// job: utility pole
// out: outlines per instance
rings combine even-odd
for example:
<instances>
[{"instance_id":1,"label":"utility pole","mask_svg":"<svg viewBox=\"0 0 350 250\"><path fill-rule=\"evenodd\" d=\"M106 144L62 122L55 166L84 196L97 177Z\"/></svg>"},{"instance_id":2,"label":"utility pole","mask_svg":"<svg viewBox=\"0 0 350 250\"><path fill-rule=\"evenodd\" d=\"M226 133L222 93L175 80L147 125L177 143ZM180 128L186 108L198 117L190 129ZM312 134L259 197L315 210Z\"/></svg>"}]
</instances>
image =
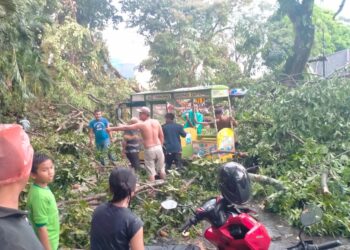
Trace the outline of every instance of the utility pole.
<instances>
[{"instance_id":1,"label":"utility pole","mask_svg":"<svg viewBox=\"0 0 350 250\"><path fill-rule=\"evenodd\" d=\"M325 49L325 38L324 29L322 29L323 36L322 41L322 53L323 61L322 59L323 67L323 76L325 79L326 73L326 64Z\"/></svg>"}]
</instances>

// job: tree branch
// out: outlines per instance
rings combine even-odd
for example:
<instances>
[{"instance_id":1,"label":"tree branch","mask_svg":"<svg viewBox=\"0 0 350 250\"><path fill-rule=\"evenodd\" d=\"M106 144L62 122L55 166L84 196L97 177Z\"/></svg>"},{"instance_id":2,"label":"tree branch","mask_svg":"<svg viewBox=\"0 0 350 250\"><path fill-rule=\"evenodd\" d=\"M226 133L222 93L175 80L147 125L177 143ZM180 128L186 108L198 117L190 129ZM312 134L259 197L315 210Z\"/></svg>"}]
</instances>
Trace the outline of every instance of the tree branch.
<instances>
[{"instance_id":1,"label":"tree branch","mask_svg":"<svg viewBox=\"0 0 350 250\"><path fill-rule=\"evenodd\" d=\"M92 101L98 104L104 103L103 102L103 101L99 99L90 93L86 95L88 96L88 98Z\"/></svg>"},{"instance_id":2,"label":"tree branch","mask_svg":"<svg viewBox=\"0 0 350 250\"><path fill-rule=\"evenodd\" d=\"M254 181L262 184L266 184L274 186L278 191L285 191L286 189L283 184L283 183L278 180L275 179L267 176L260 175L249 173L248 172L250 179Z\"/></svg>"},{"instance_id":3,"label":"tree branch","mask_svg":"<svg viewBox=\"0 0 350 250\"><path fill-rule=\"evenodd\" d=\"M80 198L81 199L75 199L57 202L57 206L60 207L71 204L77 203L83 201L87 202L90 206L91 204L95 205L102 200L103 200L107 197L108 193L104 192L105 193L101 193L88 196ZM163 185L167 182L163 180L156 180L156 181L149 183L143 183L143 185L136 188L135 194L137 194L144 191L148 189L154 189L154 187Z\"/></svg>"},{"instance_id":4,"label":"tree branch","mask_svg":"<svg viewBox=\"0 0 350 250\"><path fill-rule=\"evenodd\" d=\"M327 170L323 172L321 178L321 186L323 194L331 194L329 190L327 182L328 176L328 172Z\"/></svg>"},{"instance_id":5,"label":"tree branch","mask_svg":"<svg viewBox=\"0 0 350 250\"><path fill-rule=\"evenodd\" d=\"M293 138L295 139L302 144L305 144L305 141L304 141L294 133L292 132L287 131L287 134Z\"/></svg>"},{"instance_id":6,"label":"tree branch","mask_svg":"<svg viewBox=\"0 0 350 250\"><path fill-rule=\"evenodd\" d=\"M333 20L335 20L336 16L343 10L346 0L342 0L342 1L337 11L333 16Z\"/></svg>"}]
</instances>

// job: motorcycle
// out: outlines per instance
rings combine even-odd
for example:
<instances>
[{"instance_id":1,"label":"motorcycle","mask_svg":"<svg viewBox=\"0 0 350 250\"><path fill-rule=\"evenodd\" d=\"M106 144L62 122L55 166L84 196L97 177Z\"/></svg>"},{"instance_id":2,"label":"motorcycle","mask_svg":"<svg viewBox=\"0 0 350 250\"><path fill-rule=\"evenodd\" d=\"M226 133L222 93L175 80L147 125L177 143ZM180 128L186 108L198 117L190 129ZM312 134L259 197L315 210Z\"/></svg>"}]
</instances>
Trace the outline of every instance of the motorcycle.
<instances>
[{"instance_id":1,"label":"motorcycle","mask_svg":"<svg viewBox=\"0 0 350 250\"><path fill-rule=\"evenodd\" d=\"M253 215L255 212L251 209L230 204L226 200L221 197L211 199L206 202L199 208L193 211L194 214L181 229L182 234L187 237L189 229L193 226L204 220L209 222L211 226L205 230L204 237L220 250L265 250L269 249L271 239L265 226L260 222L255 219ZM295 245L286 249L289 250L324 250L334 248L342 244L339 240L323 243L318 245L309 240L304 241L301 236L306 227L310 226L320 221L322 214L321 209L315 206L309 206L301 213L301 222L303 226L300 231L299 236L299 242ZM165 209L173 209L177 207L177 202L171 199L162 202L161 206Z\"/></svg>"},{"instance_id":2,"label":"motorcycle","mask_svg":"<svg viewBox=\"0 0 350 250\"><path fill-rule=\"evenodd\" d=\"M254 218L251 214L256 213L248 208L238 207L229 203L221 197L211 199L206 202L199 208L194 211L194 216L180 229L184 236L190 228L203 220L207 221L212 225L204 232L204 237L219 249L222 250L268 250L271 240L271 239L265 226ZM176 201L168 200L161 204L164 209L172 209L176 207Z\"/></svg>"}]
</instances>

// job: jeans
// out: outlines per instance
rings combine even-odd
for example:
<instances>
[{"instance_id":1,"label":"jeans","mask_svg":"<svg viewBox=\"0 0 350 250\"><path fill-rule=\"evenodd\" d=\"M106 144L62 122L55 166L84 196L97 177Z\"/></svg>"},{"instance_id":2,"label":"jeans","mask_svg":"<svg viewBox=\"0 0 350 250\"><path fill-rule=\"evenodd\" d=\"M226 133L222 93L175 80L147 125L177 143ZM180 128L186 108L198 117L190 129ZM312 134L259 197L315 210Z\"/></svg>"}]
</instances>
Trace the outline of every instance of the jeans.
<instances>
[{"instance_id":1,"label":"jeans","mask_svg":"<svg viewBox=\"0 0 350 250\"><path fill-rule=\"evenodd\" d=\"M96 150L97 148L96 156L97 160L101 163L101 165L105 166L105 158L106 154L107 154L110 161L114 163L116 160L113 155L112 150L111 152L109 145L110 147L110 141L109 139L104 141L103 142L98 144L96 142Z\"/></svg>"}]
</instances>

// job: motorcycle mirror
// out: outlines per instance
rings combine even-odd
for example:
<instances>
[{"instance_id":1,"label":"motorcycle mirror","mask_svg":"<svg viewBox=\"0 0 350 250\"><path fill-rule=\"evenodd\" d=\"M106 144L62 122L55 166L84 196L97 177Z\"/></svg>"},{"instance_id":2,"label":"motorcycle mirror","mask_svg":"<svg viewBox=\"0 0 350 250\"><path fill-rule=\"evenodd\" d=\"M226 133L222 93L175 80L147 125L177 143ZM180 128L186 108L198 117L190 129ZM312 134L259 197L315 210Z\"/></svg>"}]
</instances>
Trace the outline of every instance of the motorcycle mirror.
<instances>
[{"instance_id":1,"label":"motorcycle mirror","mask_svg":"<svg viewBox=\"0 0 350 250\"><path fill-rule=\"evenodd\" d=\"M178 204L176 204L178 203L174 200L169 199L164 201L161 204L162 208L167 209L165 210L170 210L176 208Z\"/></svg>"},{"instance_id":2,"label":"motorcycle mirror","mask_svg":"<svg viewBox=\"0 0 350 250\"><path fill-rule=\"evenodd\" d=\"M302 212L300 218L302 225L305 227L312 225L320 221L322 217L323 214L322 209L314 205L309 205L305 207L305 208Z\"/></svg>"}]
</instances>

